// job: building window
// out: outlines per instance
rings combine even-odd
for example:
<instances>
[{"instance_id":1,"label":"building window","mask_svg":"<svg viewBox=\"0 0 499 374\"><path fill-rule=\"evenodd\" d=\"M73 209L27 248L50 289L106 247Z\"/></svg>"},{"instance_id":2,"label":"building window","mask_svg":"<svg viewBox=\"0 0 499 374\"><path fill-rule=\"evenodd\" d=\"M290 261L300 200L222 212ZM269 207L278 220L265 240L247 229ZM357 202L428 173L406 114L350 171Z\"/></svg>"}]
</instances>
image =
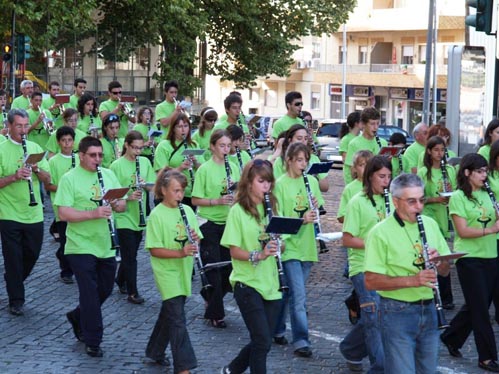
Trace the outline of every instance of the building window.
<instances>
[{"instance_id":1,"label":"building window","mask_svg":"<svg viewBox=\"0 0 499 374\"><path fill-rule=\"evenodd\" d=\"M313 42L312 45L312 58L320 58L321 56L321 43L319 42Z\"/></svg>"},{"instance_id":2,"label":"building window","mask_svg":"<svg viewBox=\"0 0 499 374\"><path fill-rule=\"evenodd\" d=\"M418 55L418 62L422 64L424 64L426 61L426 43L425 45L421 45L419 46Z\"/></svg>"},{"instance_id":3,"label":"building window","mask_svg":"<svg viewBox=\"0 0 499 374\"><path fill-rule=\"evenodd\" d=\"M268 87L264 92L264 105L268 107L277 107L277 90L272 87ZM272 86L269 83L268 86Z\"/></svg>"},{"instance_id":4,"label":"building window","mask_svg":"<svg viewBox=\"0 0 499 374\"><path fill-rule=\"evenodd\" d=\"M389 9L394 8L394 1L392 0L373 0L373 9Z\"/></svg>"},{"instance_id":5,"label":"building window","mask_svg":"<svg viewBox=\"0 0 499 374\"><path fill-rule=\"evenodd\" d=\"M368 60L368 47L366 46L359 46L359 58L358 63L361 64L367 64Z\"/></svg>"},{"instance_id":6,"label":"building window","mask_svg":"<svg viewBox=\"0 0 499 374\"><path fill-rule=\"evenodd\" d=\"M413 63L414 51L414 47L412 46L402 46L402 58L401 63L407 65L412 65Z\"/></svg>"},{"instance_id":7,"label":"building window","mask_svg":"<svg viewBox=\"0 0 499 374\"><path fill-rule=\"evenodd\" d=\"M318 92L312 92L311 95L310 109L312 110L316 110L320 109L320 95L321 97L320 91Z\"/></svg>"},{"instance_id":8,"label":"building window","mask_svg":"<svg viewBox=\"0 0 499 374\"><path fill-rule=\"evenodd\" d=\"M344 50L343 46L339 46L338 63L339 64L343 64L343 50Z\"/></svg>"}]
</instances>

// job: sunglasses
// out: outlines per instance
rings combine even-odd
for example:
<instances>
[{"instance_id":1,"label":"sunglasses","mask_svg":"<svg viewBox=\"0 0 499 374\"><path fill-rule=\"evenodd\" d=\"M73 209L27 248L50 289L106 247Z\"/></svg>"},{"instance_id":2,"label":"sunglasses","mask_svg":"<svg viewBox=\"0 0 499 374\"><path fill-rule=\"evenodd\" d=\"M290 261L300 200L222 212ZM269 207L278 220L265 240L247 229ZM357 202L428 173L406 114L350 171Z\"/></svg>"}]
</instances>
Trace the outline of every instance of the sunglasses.
<instances>
[{"instance_id":1,"label":"sunglasses","mask_svg":"<svg viewBox=\"0 0 499 374\"><path fill-rule=\"evenodd\" d=\"M85 154L92 158L94 158L94 159L98 157L98 158L102 158L103 157L103 153L101 152L96 152L90 153L86 152L88 153L83 153Z\"/></svg>"},{"instance_id":2,"label":"sunglasses","mask_svg":"<svg viewBox=\"0 0 499 374\"><path fill-rule=\"evenodd\" d=\"M293 104L294 106L298 107L299 106L303 106L303 102L297 102Z\"/></svg>"},{"instance_id":3,"label":"sunglasses","mask_svg":"<svg viewBox=\"0 0 499 374\"><path fill-rule=\"evenodd\" d=\"M111 91L112 94L117 95L121 94L123 92L121 91Z\"/></svg>"},{"instance_id":4,"label":"sunglasses","mask_svg":"<svg viewBox=\"0 0 499 374\"><path fill-rule=\"evenodd\" d=\"M106 125L112 122L114 122L119 121L119 117L117 115L113 114L110 115L105 119L104 124Z\"/></svg>"}]
</instances>

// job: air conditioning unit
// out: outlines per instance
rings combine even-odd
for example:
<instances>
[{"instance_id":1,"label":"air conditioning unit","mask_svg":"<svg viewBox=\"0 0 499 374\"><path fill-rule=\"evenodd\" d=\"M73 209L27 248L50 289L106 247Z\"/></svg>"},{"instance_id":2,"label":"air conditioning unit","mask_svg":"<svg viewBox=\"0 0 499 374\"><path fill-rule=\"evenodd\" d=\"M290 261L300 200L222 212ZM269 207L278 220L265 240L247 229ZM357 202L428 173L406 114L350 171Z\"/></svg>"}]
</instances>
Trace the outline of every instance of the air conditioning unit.
<instances>
[{"instance_id":1,"label":"air conditioning unit","mask_svg":"<svg viewBox=\"0 0 499 374\"><path fill-rule=\"evenodd\" d=\"M307 60L307 68L312 68L313 66L312 67L313 61L311 60Z\"/></svg>"},{"instance_id":2,"label":"air conditioning unit","mask_svg":"<svg viewBox=\"0 0 499 374\"><path fill-rule=\"evenodd\" d=\"M306 61L300 60L296 63L297 69L303 69L307 67L307 65Z\"/></svg>"}]
</instances>

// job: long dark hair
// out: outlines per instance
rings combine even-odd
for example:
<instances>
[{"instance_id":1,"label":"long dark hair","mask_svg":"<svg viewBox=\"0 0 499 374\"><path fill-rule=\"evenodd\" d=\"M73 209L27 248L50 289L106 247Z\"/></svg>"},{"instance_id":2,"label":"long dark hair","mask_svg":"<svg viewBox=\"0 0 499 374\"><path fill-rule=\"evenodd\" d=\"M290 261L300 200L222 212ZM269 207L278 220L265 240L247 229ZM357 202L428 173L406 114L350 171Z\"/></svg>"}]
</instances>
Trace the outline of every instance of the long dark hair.
<instances>
[{"instance_id":1,"label":"long dark hair","mask_svg":"<svg viewBox=\"0 0 499 374\"><path fill-rule=\"evenodd\" d=\"M295 124L290 127L286 132L286 134L283 142L282 145L281 157L284 165L286 157L286 152L291 143L291 140L297 131L302 130L306 131L308 135L307 129L302 125L300 124Z\"/></svg>"},{"instance_id":2,"label":"long dark hair","mask_svg":"<svg viewBox=\"0 0 499 374\"><path fill-rule=\"evenodd\" d=\"M170 124L167 136L167 140L169 140L173 148L177 147L176 146L175 141L175 133L174 135L175 126L179 124L180 121L183 121L187 123L189 127L189 130L186 136L185 140L188 145L190 145L194 144L194 143L191 138L191 124L187 115L183 113L180 113L179 115L175 117L172 123Z\"/></svg>"},{"instance_id":3,"label":"long dark hair","mask_svg":"<svg viewBox=\"0 0 499 374\"><path fill-rule=\"evenodd\" d=\"M121 155L125 155L126 151L126 145L131 146L132 142L136 140L144 140L144 139L141 133L135 130L131 130L133 131L128 132L124 140L124 142Z\"/></svg>"},{"instance_id":4,"label":"long dark hair","mask_svg":"<svg viewBox=\"0 0 499 374\"><path fill-rule=\"evenodd\" d=\"M476 201L472 195L472 187L469 181L469 176L464 175L466 170L470 173L474 171L487 166L487 161L482 155L475 153L469 153L464 156L461 160L457 176L457 185L458 189L462 190L466 197L472 201Z\"/></svg>"},{"instance_id":5,"label":"long dark hair","mask_svg":"<svg viewBox=\"0 0 499 374\"><path fill-rule=\"evenodd\" d=\"M292 143L288 148L286 151L286 156L285 154L286 159L285 168L288 172L288 161L292 160L299 155L300 152L303 152L306 159L307 159L307 164L310 160L310 156L311 156L309 147L302 143L298 142L296 143Z\"/></svg>"},{"instance_id":6,"label":"long dark hair","mask_svg":"<svg viewBox=\"0 0 499 374\"><path fill-rule=\"evenodd\" d=\"M217 118L218 120L218 115L214 108L210 107L206 107L201 111L200 115L201 117L200 124L198 127L199 134L200 134L202 138L204 136L206 131L207 131L206 126L206 120L213 120L216 122Z\"/></svg>"},{"instance_id":7,"label":"long dark hair","mask_svg":"<svg viewBox=\"0 0 499 374\"><path fill-rule=\"evenodd\" d=\"M275 181L273 173L272 165L268 160L256 159L247 163L244 168L241 177L239 181L235 199L235 202L240 204L244 211L254 217L256 221L260 223L262 218L258 212L257 207L251 197L251 184L255 178L259 177L266 181L270 182L271 186L269 196L273 212L276 212L276 199L272 192L275 184Z\"/></svg>"},{"instance_id":8,"label":"long dark hair","mask_svg":"<svg viewBox=\"0 0 499 374\"><path fill-rule=\"evenodd\" d=\"M487 127L485 132L483 145L491 145L492 140L491 137L490 133L496 129L498 126L499 128L499 119L494 119L490 121Z\"/></svg>"},{"instance_id":9,"label":"long dark hair","mask_svg":"<svg viewBox=\"0 0 499 374\"><path fill-rule=\"evenodd\" d=\"M432 166L433 162L431 156L432 155L428 152L431 151L435 146L439 145L443 145L445 150L446 145L445 140L442 138L438 136L432 136L427 142L423 161L424 165L427 169L427 177L428 183L433 183L432 179Z\"/></svg>"},{"instance_id":10,"label":"long dark hair","mask_svg":"<svg viewBox=\"0 0 499 374\"><path fill-rule=\"evenodd\" d=\"M342 124L339 134L339 139L341 139L345 136L354 128L356 123L360 122L360 112L356 111L351 113L350 113L347 118L347 122Z\"/></svg>"},{"instance_id":11,"label":"long dark hair","mask_svg":"<svg viewBox=\"0 0 499 374\"><path fill-rule=\"evenodd\" d=\"M489 167L489 172L492 176L497 173L499 174L499 170L497 166L497 159L499 156L499 140L498 140L491 144L489 159L489 164L488 169Z\"/></svg>"},{"instance_id":12,"label":"long dark hair","mask_svg":"<svg viewBox=\"0 0 499 374\"><path fill-rule=\"evenodd\" d=\"M93 109L91 113L94 118L98 115L98 111L97 102L95 98L92 94L88 93L84 93L78 100L77 107L77 109L82 119L85 115L84 112L84 108L85 104L89 101L93 101L94 105Z\"/></svg>"},{"instance_id":13,"label":"long dark hair","mask_svg":"<svg viewBox=\"0 0 499 374\"><path fill-rule=\"evenodd\" d=\"M372 178L373 174L383 168L387 168L391 173L392 167L391 160L390 162L386 156L377 155L368 160L364 173L363 178L363 191L370 201L375 206L373 195L374 195L372 185Z\"/></svg>"}]
</instances>

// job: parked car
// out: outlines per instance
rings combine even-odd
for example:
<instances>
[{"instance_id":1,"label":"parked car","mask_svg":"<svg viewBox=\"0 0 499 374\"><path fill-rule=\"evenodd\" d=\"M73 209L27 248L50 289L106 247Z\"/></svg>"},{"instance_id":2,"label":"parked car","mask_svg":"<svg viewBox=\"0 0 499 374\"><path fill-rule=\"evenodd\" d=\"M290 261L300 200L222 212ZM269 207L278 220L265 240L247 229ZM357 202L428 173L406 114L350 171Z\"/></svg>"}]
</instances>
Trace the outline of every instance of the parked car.
<instances>
[{"instance_id":1,"label":"parked car","mask_svg":"<svg viewBox=\"0 0 499 374\"><path fill-rule=\"evenodd\" d=\"M333 166L337 164L342 166L343 162L339 150L340 141L339 136L342 125L347 122L346 120L336 119L327 119L320 122L316 135L319 148L319 157L321 161L333 161Z\"/></svg>"},{"instance_id":2,"label":"parked car","mask_svg":"<svg viewBox=\"0 0 499 374\"><path fill-rule=\"evenodd\" d=\"M405 136L407 141L407 146L415 142L414 138L405 130L401 128L396 126L386 125L380 125L378 129L377 134L379 137L384 139L388 142L392 134L397 132L401 133Z\"/></svg>"}]
</instances>

